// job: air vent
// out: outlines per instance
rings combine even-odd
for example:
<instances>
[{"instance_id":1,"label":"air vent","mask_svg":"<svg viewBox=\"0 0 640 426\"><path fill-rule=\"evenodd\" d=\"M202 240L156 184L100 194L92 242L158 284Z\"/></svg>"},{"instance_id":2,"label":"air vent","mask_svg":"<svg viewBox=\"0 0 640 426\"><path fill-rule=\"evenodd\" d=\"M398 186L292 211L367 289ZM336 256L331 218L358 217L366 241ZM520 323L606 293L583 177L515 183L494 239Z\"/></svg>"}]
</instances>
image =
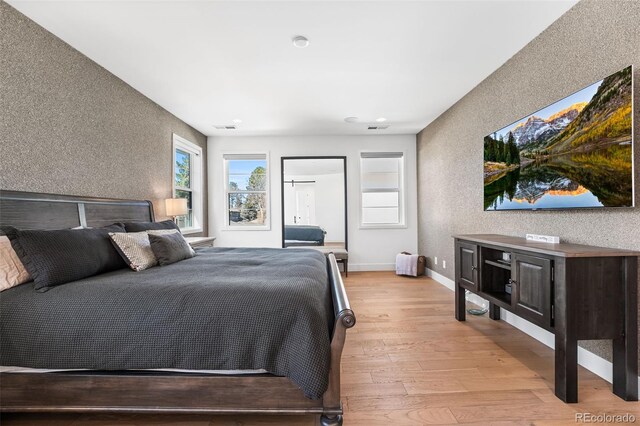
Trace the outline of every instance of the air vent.
<instances>
[{"instance_id":1,"label":"air vent","mask_svg":"<svg viewBox=\"0 0 640 426\"><path fill-rule=\"evenodd\" d=\"M390 126L388 125L379 125L375 126L370 126L369 125L368 130L383 130L388 128Z\"/></svg>"},{"instance_id":2,"label":"air vent","mask_svg":"<svg viewBox=\"0 0 640 426\"><path fill-rule=\"evenodd\" d=\"M220 130L236 130L236 126L234 125L214 125L215 129Z\"/></svg>"}]
</instances>

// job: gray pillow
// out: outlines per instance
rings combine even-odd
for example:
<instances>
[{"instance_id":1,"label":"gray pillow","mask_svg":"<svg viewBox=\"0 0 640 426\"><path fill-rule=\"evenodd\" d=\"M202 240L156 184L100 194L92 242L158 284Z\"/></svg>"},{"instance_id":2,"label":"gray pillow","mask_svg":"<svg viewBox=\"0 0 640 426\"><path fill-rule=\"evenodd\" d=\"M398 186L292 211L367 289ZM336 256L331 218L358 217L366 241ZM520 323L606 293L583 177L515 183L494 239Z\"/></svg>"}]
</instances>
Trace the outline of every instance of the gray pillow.
<instances>
[{"instance_id":1,"label":"gray pillow","mask_svg":"<svg viewBox=\"0 0 640 426\"><path fill-rule=\"evenodd\" d=\"M186 259L193 257L195 254L183 236L178 232L170 234L158 235L151 233L148 236L151 248L160 266L164 266Z\"/></svg>"},{"instance_id":2,"label":"gray pillow","mask_svg":"<svg viewBox=\"0 0 640 426\"><path fill-rule=\"evenodd\" d=\"M107 227L91 229L33 230L21 230L11 227L2 227L2 231L7 235L16 253L33 279L35 289L44 291L49 287L58 285L126 267L126 265L111 243L109 237L109 232L124 232L124 227L112 225Z\"/></svg>"},{"instance_id":3,"label":"gray pillow","mask_svg":"<svg viewBox=\"0 0 640 426\"><path fill-rule=\"evenodd\" d=\"M173 220L167 220L159 222L127 222L120 224L125 227L126 232L139 232L151 230L174 229L179 230L178 226L174 222Z\"/></svg>"}]
</instances>

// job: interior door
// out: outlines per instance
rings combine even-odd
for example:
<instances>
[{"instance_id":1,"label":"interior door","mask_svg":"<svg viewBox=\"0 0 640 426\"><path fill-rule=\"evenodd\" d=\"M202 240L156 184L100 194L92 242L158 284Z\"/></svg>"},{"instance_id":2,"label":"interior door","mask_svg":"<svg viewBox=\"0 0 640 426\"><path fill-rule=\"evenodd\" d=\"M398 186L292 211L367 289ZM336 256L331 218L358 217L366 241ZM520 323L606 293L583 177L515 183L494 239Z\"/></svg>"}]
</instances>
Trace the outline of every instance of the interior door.
<instances>
[{"instance_id":1,"label":"interior door","mask_svg":"<svg viewBox=\"0 0 640 426\"><path fill-rule=\"evenodd\" d=\"M296 189L296 208L295 223L299 225L316 225L315 184L299 184Z\"/></svg>"},{"instance_id":2,"label":"interior door","mask_svg":"<svg viewBox=\"0 0 640 426\"><path fill-rule=\"evenodd\" d=\"M537 324L547 326L551 326L551 307L552 261L549 259L516 253L514 253L512 260L512 306L516 314Z\"/></svg>"}]
</instances>

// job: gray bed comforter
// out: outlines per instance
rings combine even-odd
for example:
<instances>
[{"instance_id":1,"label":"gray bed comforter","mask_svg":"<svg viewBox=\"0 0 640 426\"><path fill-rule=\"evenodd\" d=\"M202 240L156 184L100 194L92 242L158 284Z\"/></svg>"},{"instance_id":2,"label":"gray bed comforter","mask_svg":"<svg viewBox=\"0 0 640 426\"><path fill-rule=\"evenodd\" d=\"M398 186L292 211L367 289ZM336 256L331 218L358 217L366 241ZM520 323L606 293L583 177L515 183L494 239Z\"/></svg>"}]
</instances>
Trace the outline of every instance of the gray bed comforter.
<instances>
[{"instance_id":1,"label":"gray bed comforter","mask_svg":"<svg viewBox=\"0 0 640 426\"><path fill-rule=\"evenodd\" d=\"M318 226L308 225L285 225L284 229L285 240L302 241L314 242L319 245L324 245L325 232L322 228Z\"/></svg>"},{"instance_id":2,"label":"gray bed comforter","mask_svg":"<svg viewBox=\"0 0 640 426\"><path fill-rule=\"evenodd\" d=\"M263 369L276 375L289 377L310 398L319 399L327 388L330 359L330 334L333 321L333 313L325 256L314 250L253 249L244 248L208 248L197 250L197 257L162 267L156 267L140 272L120 270L52 288L44 293L35 292L31 282L0 293L0 365L39 368L114 370L165 368L211 370Z\"/></svg>"}]
</instances>

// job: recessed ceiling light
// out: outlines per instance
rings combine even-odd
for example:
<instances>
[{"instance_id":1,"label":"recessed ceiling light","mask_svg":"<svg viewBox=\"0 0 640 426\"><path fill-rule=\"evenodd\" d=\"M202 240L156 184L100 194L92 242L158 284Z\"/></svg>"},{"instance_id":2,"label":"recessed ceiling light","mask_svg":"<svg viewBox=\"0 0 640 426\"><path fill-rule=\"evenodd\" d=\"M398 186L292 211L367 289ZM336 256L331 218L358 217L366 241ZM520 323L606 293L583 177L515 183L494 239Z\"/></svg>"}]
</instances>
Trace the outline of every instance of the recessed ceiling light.
<instances>
[{"instance_id":1,"label":"recessed ceiling light","mask_svg":"<svg viewBox=\"0 0 640 426\"><path fill-rule=\"evenodd\" d=\"M381 123L386 121L387 119L383 117L380 117L378 118L374 121Z\"/></svg>"},{"instance_id":2,"label":"recessed ceiling light","mask_svg":"<svg viewBox=\"0 0 640 426\"><path fill-rule=\"evenodd\" d=\"M294 46L300 48L304 48L308 46L309 45L309 41L306 37L302 36L298 35L300 36L295 36L292 40Z\"/></svg>"},{"instance_id":3,"label":"recessed ceiling light","mask_svg":"<svg viewBox=\"0 0 640 426\"><path fill-rule=\"evenodd\" d=\"M238 124L242 123L242 120L240 119L233 119L233 121L232 119L233 123Z\"/></svg>"},{"instance_id":4,"label":"recessed ceiling light","mask_svg":"<svg viewBox=\"0 0 640 426\"><path fill-rule=\"evenodd\" d=\"M344 120L345 122L350 123L356 123L358 121L358 117L346 117Z\"/></svg>"}]
</instances>

